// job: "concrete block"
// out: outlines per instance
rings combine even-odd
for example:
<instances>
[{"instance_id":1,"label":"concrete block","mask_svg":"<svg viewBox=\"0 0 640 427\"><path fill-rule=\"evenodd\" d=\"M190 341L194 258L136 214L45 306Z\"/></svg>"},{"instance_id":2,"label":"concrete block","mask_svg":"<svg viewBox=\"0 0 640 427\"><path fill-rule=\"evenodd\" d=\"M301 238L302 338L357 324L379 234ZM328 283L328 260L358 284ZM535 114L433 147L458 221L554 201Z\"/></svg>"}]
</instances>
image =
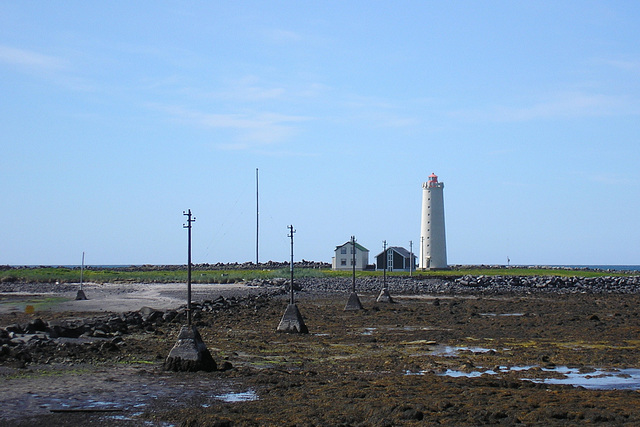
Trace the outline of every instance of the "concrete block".
<instances>
[{"instance_id":1,"label":"concrete block","mask_svg":"<svg viewBox=\"0 0 640 427\"><path fill-rule=\"evenodd\" d=\"M215 371L217 366L195 326L183 326L179 334L177 342L176 342L164 364L164 369L174 371L187 371L191 372L198 371Z\"/></svg>"},{"instance_id":2,"label":"concrete block","mask_svg":"<svg viewBox=\"0 0 640 427\"><path fill-rule=\"evenodd\" d=\"M392 303L394 302L387 288L386 287L381 290L381 291L376 301L380 303Z\"/></svg>"},{"instance_id":3,"label":"concrete block","mask_svg":"<svg viewBox=\"0 0 640 427\"><path fill-rule=\"evenodd\" d=\"M358 296L356 292L352 292L344 309L345 311L356 310L362 310L364 309Z\"/></svg>"},{"instance_id":4,"label":"concrete block","mask_svg":"<svg viewBox=\"0 0 640 427\"><path fill-rule=\"evenodd\" d=\"M277 329L278 332L297 333L308 333L308 330L304 322L301 314L296 304L288 304L285 312Z\"/></svg>"}]
</instances>

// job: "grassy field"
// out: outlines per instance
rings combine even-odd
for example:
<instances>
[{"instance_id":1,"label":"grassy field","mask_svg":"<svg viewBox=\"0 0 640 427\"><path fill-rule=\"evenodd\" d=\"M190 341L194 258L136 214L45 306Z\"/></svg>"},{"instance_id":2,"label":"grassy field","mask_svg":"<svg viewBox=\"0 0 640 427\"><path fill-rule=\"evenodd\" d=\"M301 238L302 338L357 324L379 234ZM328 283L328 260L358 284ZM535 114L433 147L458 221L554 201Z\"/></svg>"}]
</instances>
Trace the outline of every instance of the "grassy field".
<instances>
[{"instance_id":1,"label":"grassy field","mask_svg":"<svg viewBox=\"0 0 640 427\"><path fill-rule=\"evenodd\" d=\"M453 277L466 275L479 276L503 275L520 276L559 276L566 277L573 276L586 277L609 276L626 276L628 273L587 270L573 270L550 268L484 267L467 267L436 271L419 271L411 273L415 277ZM187 271L185 266L165 270L144 268L138 269L84 269L83 278L84 282L105 283L131 282L136 283L178 283L187 281ZM10 268L0 270L0 282L33 283L79 283L81 279L80 268L43 267L26 268ZM209 270L195 269L192 273L192 283L230 283L260 279L289 278L291 273L287 267L278 269L267 269ZM294 277L351 277L352 271L334 271L327 269L298 268L294 270ZM383 275L383 271L357 271L356 277L379 276ZM408 276L409 272L386 272L390 276Z\"/></svg>"}]
</instances>

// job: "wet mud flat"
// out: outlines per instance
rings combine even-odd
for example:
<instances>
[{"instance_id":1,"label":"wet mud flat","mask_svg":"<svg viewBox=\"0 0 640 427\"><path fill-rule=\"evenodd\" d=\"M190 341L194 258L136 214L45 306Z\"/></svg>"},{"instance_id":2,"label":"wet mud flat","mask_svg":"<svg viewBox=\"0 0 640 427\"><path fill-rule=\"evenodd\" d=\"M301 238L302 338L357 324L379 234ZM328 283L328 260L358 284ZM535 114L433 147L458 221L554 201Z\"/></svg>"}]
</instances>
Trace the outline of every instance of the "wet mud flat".
<instances>
[{"instance_id":1,"label":"wet mud flat","mask_svg":"<svg viewBox=\"0 0 640 427\"><path fill-rule=\"evenodd\" d=\"M162 371L162 363L176 340L181 322L163 322L122 335L117 346L93 344L49 346L46 364L41 357L19 367L6 362L0 369L3 408L0 425L148 425L152 426L241 425L480 425L484 424L565 425L640 425L640 380L635 376L640 366L640 295L584 294L408 295L394 295L395 304L375 303L376 294L360 294L365 311L343 311L349 294L300 292L296 300L310 333L302 336L275 332L285 308L287 295L259 298L226 310L199 313L195 322L216 363L229 362L234 368L210 373L175 373ZM2 327L17 320L0 316ZM31 314L47 321L47 311ZM50 313L58 319L66 313Z\"/></svg>"}]
</instances>

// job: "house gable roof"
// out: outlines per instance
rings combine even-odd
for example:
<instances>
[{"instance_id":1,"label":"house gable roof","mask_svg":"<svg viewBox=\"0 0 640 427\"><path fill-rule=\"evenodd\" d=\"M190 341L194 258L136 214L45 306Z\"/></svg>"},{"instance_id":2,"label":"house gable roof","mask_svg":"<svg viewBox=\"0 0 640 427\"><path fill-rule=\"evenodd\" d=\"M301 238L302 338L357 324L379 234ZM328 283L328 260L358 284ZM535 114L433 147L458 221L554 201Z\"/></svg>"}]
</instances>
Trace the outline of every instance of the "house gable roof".
<instances>
[{"instance_id":1,"label":"house gable roof","mask_svg":"<svg viewBox=\"0 0 640 427\"><path fill-rule=\"evenodd\" d=\"M363 246L356 242L355 245L358 250L366 252L368 252L370 251ZM349 241L345 243L336 247L334 251L336 251L341 248L345 246L351 246L351 241Z\"/></svg>"},{"instance_id":2,"label":"house gable roof","mask_svg":"<svg viewBox=\"0 0 640 427\"><path fill-rule=\"evenodd\" d=\"M402 247L394 246L393 247L389 247L388 246L387 251L391 250L396 252L405 258L410 258L411 254L409 251ZM384 250L377 255L375 256L377 257L381 256L386 252ZM417 257L414 253L413 257L415 258Z\"/></svg>"}]
</instances>

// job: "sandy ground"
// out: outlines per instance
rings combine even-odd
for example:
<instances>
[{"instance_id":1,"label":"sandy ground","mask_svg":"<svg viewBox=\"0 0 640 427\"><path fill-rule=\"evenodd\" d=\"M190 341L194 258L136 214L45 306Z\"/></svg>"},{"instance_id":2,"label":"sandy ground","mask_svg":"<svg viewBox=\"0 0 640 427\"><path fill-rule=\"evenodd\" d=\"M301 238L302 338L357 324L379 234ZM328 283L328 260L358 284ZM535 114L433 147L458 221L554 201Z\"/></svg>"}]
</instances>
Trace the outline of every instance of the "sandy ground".
<instances>
[{"instance_id":1,"label":"sandy ground","mask_svg":"<svg viewBox=\"0 0 640 427\"><path fill-rule=\"evenodd\" d=\"M38 303L38 298L45 304L47 311L64 312L111 312L118 313L136 311L145 306L160 310L175 309L186 304L187 285L183 283L167 284L145 284L141 283L123 284L103 284L85 283L82 288L88 300L75 300L80 285L66 285L63 291L50 292L43 286L39 291L23 292L0 292L0 314L5 314L13 312L24 312L29 304ZM192 284L192 301L197 302L222 296L226 298L236 295L243 295L260 292L260 288L248 286L241 283L232 284Z\"/></svg>"}]
</instances>

